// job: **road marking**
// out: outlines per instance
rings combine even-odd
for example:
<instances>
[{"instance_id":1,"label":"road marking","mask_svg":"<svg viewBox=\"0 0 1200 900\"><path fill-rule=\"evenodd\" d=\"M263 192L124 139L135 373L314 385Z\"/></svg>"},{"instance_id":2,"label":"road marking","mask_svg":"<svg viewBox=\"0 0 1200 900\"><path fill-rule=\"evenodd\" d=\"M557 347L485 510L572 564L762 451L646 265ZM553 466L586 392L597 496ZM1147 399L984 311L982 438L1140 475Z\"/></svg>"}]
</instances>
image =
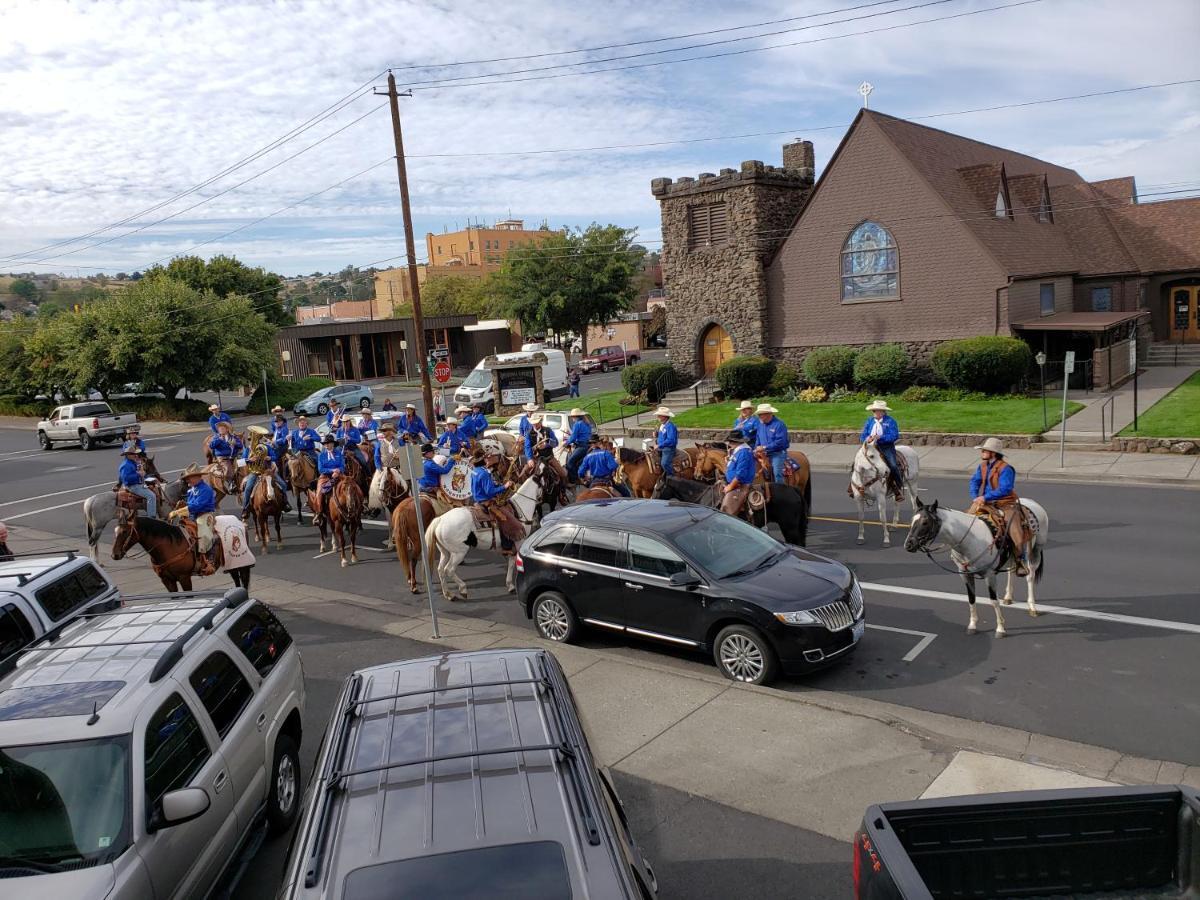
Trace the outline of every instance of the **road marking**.
<instances>
[{"instance_id":1,"label":"road marking","mask_svg":"<svg viewBox=\"0 0 1200 900\"><path fill-rule=\"evenodd\" d=\"M1084 609L1074 608L1038 603L1037 608L1039 612L1124 624L1196 634L1200 634L1200 624L1148 618ZM860 582L861 587L868 590L945 600L964 603L968 602L965 596L947 592L876 583Z\"/></svg>"},{"instance_id":2,"label":"road marking","mask_svg":"<svg viewBox=\"0 0 1200 900\"><path fill-rule=\"evenodd\" d=\"M810 521L816 521L840 523L858 525L858 520L854 519L834 517L810 516ZM894 524L889 522L887 527L908 529L911 525L902 522ZM864 519L864 524L872 525L881 527L877 517L874 520Z\"/></svg>"},{"instance_id":3,"label":"road marking","mask_svg":"<svg viewBox=\"0 0 1200 900\"><path fill-rule=\"evenodd\" d=\"M69 502L49 507L10 516L5 516L4 521L9 522L46 512L52 511L78 505L83 501L75 500Z\"/></svg>"},{"instance_id":4,"label":"road marking","mask_svg":"<svg viewBox=\"0 0 1200 900\"><path fill-rule=\"evenodd\" d=\"M60 467L57 467L45 470L45 474L52 474L78 470L84 468L83 466L64 466Z\"/></svg>"},{"instance_id":5,"label":"road marking","mask_svg":"<svg viewBox=\"0 0 1200 900\"><path fill-rule=\"evenodd\" d=\"M317 559L330 555L337 552L336 549L331 550L320 553L312 558Z\"/></svg>"},{"instance_id":6,"label":"road marking","mask_svg":"<svg viewBox=\"0 0 1200 900\"><path fill-rule=\"evenodd\" d=\"M22 450L0 453L0 459L7 459L22 456L33 455L45 452L40 447Z\"/></svg>"},{"instance_id":7,"label":"road marking","mask_svg":"<svg viewBox=\"0 0 1200 900\"><path fill-rule=\"evenodd\" d=\"M904 634L920 637L922 639L901 660L905 662L912 662L936 638L936 634L914 630L871 624L867 623L866 627L872 629Z\"/></svg>"},{"instance_id":8,"label":"road marking","mask_svg":"<svg viewBox=\"0 0 1200 900\"><path fill-rule=\"evenodd\" d=\"M0 507L4 507L24 503L40 500L50 497L58 496L112 485L115 480L115 478L102 483L93 484L72 489L67 489L55 492L0 503Z\"/></svg>"},{"instance_id":9,"label":"road marking","mask_svg":"<svg viewBox=\"0 0 1200 900\"><path fill-rule=\"evenodd\" d=\"M91 485L80 488L66 490L29 498L1 503L0 506L7 506L15 504L31 502L35 500L106 486L111 486L112 480L98 484ZM74 500L69 502L53 506L30 511L16 515L4 517L5 521L11 521L42 513L82 504L85 500ZM183 470L178 469L162 472L164 476L172 474Z\"/></svg>"}]
</instances>

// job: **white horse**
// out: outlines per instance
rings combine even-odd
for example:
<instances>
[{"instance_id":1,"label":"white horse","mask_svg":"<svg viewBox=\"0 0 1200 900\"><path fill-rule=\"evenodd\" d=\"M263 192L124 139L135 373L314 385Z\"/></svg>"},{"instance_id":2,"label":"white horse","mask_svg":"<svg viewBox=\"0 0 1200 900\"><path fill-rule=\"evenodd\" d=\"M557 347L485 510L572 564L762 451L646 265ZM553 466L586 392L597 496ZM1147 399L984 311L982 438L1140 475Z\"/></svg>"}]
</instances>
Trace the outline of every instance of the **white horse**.
<instances>
[{"instance_id":1,"label":"white horse","mask_svg":"<svg viewBox=\"0 0 1200 900\"><path fill-rule=\"evenodd\" d=\"M890 541L887 504L894 504L891 527L898 528L902 503L894 500L888 488L888 467L876 445L864 443L858 449L851 468L850 491L858 506L858 527L857 544L865 543L864 523L866 507L872 503L877 504L883 533L883 546L890 546ZM919 457L912 448L904 445L896 445L895 449L906 470L904 488L915 511L917 507L917 495L919 476Z\"/></svg>"},{"instance_id":2,"label":"white horse","mask_svg":"<svg viewBox=\"0 0 1200 900\"><path fill-rule=\"evenodd\" d=\"M983 520L977 516L957 510L939 508L937 502L925 506L918 498L915 512L905 544L906 551L931 553L948 549L956 569L965 582L970 612L967 634L975 634L979 623L976 607L975 577L982 574L986 577L989 595L995 609L997 622L995 636L1000 639L1007 633L996 590L996 576L999 571L1006 571L1008 575L1003 604L1008 605L1012 603L1015 562L1004 551L1004 536L997 538ZM1041 578L1044 568L1043 548L1048 538L1049 524L1047 512L1040 504L1022 497L1019 503L1034 516L1033 535L1027 546L1027 603L1030 616L1037 617L1035 586Z\"/></svg>"},{"instance_id":3,"label":"white horse","mask_svg":"<svg viewBox=\"0 0 1200 900\"><path fill-rule=\"evenodd\" d=\"M110 490L87 497L83 503L83 512L87 533L87 539L92 558L98 565L102 565L98 552L98 545L106 527L117 515L116 492ZM160 517L164 516L169 509L173 508L184 492L184 485L177 480L163 484L163 492L166 500L167 510L159 509Z\"/></svg>"},{"instance_id":4,"label":"white horse","mask_svg":"<svg viewBox=\"0 0 1200 900\"><path fill-rule=\"evenodd\" d=\"M447 599L467 599L467 585L456 572L472 546L490 547L493 536L492 527L476 528L472 507L455 507L433 520L426 528L426 541L432 557L437 555L437 573L442 593ZM539 462L533 475L525 480L510 499L527 536L535 524L538 509L542 496L542 487L538 478L542 466ZM509 593L515 593L515 563L512 555L508 558L506 586ZM495 549L499 550L499 535L497 531ZM453 591L447 588L447 581L453 582Z\"/></svg>"}]
</instances>

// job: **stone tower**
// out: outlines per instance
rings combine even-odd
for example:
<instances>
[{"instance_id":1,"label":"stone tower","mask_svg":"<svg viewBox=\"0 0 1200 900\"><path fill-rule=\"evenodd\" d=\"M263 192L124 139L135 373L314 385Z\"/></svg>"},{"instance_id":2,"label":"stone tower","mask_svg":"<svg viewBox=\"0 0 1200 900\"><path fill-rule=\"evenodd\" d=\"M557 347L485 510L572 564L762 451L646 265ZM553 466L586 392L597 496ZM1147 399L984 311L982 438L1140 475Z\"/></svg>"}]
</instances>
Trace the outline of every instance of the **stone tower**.
<instances>
[{"instance_id":1,"label":"stone tower","mask_svg":"<svg viewBox=\"0 0 1200 900\"><path fill-rule=\"evenodd\" d=\"M787 234L814 184L814 155L812 142L799 140L783 146L783 166L775 167L756 160L742 162L740 170L722 169L719 174L702 173L696 178L656 178L650 188L660 203L663 241L662 268L667 297L667 327L670 361L683 378L695 378L728 356L766 353L766 263Z\"/></svg>"}]
</instances>

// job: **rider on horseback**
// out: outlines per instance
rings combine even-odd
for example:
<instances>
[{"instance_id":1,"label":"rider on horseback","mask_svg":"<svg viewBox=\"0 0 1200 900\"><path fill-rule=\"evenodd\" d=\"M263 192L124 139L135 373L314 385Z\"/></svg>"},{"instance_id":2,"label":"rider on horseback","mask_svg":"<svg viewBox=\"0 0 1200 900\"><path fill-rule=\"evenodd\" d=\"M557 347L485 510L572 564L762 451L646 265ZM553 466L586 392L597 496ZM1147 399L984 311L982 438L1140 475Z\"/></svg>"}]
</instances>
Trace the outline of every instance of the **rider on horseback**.
<instances>
[{"instance_id":1,"label":"rider on horseback","mask_svg":"<svg viewBox=\"0 0 1200 900\"><path fill-rule=\"evenodd\" d=\"M220 406L214 403L209 406L210 416L208 420L210 426L210 430L215 434L219 434L218 427L221 422L226 422L232 429L232 421L229 415L221 410Z\"/></svg>"},{"instance_id":2,"label":"rider on horseback","mask_svg":"<svg viewBox=\"0 0 1200 900\"><path fill-rule=\"evenodd\" d=\"M555 472L564 491L567 483L567 474L561 463L554 455L553 450L558 444L558 438L554 430L547 426L541 413L534 413L529 416L530 426L524 440L524 453L527 460L541 459Z\"/></svg>"},{"instance_id":3,"label":"rider on horseback","mask_svg":"<svg viewBox=\"0 0 1200 900\"><path fill-rule=\"evenodd\" d=\"M519 462L527 462L529 458L527 454L523 451L525 440L532 426L530 415L538 410L538 405L532 402L528 402L522 408L522 414L518 423L518 431L520 442L518 453Z\"/></svg>"},{"instance_id":4,"label":"rider on horseback","mask_svg":"<svg viewBox=\"0 0 1200 900\"><path fill-rule=\"evenodd\" d=\"M381 427L382 436L374 447L375 473L373 477L370 493L372 497L381 497L386 483L389 493L395 491L396 495L403 494L406 488L400 473L401 465L406 453L403 443L396 438L396 426L391 422L385 422Z\"/></svg>"},{"instance_id":5,"label":"rider on horseback","mask_svg":"<svg viewBox=\"0 0 1200 900\"><path fill-rule=\"evenodd\" d=\"M730 448L725 474L726 482L720 507L721 511L739 518L746 502L757 471L757 465L751 445L757 438L737 429L730 431L726 438Z\"/></svg>"},{"instance_id":6,"label":"rider on horseback","mask_svg":"<svg viewBox=\"0 0 1200 900\"><path fill-rule=\"evenodd\" d=\"M755 413L759 421L755 431L755 453L769 463L773 480L780 483L785 481L790 436L786 424L776 416L778 410L768 403L762 403L757 406Z\"/></svg>"},{"instance_id":7,"label":"rider on horseback","mask_svg":"<svg viewBox=\"0 0 1200 900\"><path fill-rule=\"evenodd\" d=\"M216 497L214 490L204 479L204 470L194 463L188 466L180 476L187 485L185 505L171 512L167 518L190 517L196 525L197 552L204 557L206 565L200 574L211 574L215 569L215 561L213 556Z\"/></svg>"},{"instance_id":8,"label":"rider on horseback","mask_svg":"<svg viewBox=\"0 0 1200 900\"><path fill-rule=\"evenodd\" d=\"M895 445L900 435L898 424L894 418L887 414L892 411L885 400L877 399L865 408L872 416L865 424L860 435L860 441L864 444L874 444L887 466L889 474L889 484L898 503L903 501L903 481L897 460Z\"/></svg>"},{"instance_id":9,"label":"rider on horseback","mask_svg":"<svg viewBox=\"0 0 1200 900\"><path fill-rule=\"evenodd\" d=\"M334 481L343 474L345 467L345 461L342 451L338 448L335 436L331 433L327 433L323 439L324 448L318 459L317 507L314 512L313 525L319 525L323 519L328 495L332 489Z\"/></svg>"},{"instance_id":10,"label":"rider on horseback","mask_svg":"<svg viewBox=\"0 0 1200 900\"><path fill-rule=\"evenodd\" d=\"M341 417L341 423L336 432L336 438L343 446L343 452L352 456L357 460L364 471L368 469L368 462L359 445L363 440L362 432L354 425L353 419L348 415Z\"/></svg>"},{"instance_id":11,"label":"rider on horseback","mask_svg":"<svg viewBox=\"0 0 1200 900\"><path fill-rule=\"evenodd\" d=\"M741 432L743 436L753 438L757 436L758 421L754 413L754 405L748 400L743 400L739 406L738 414L732 426L733 430Z\"/></svg>"},{"instance_id":12,"label":"rider on horseback","mask_svg":"<svg viewBox=\"0 0 1200 900\"><path fill-rule=\"evenodd\" d=\"M214 459L219 465L223 474L223 479L227 484L232 481L233 460L242 449L240 438L231 433L231 424L227 421L218 421L216 425L217 435L210 440L209 449Z\"/></svg>"},{"instance_id":13,"label":"rider on horseback","mask_svg":"<svg viewBox=\"0 0 1200 900\"><path fill-rule=\"evenodd\" d=\"M578 468L579 478L589 487L608 487L625 497L632 497L628 487L623 483L615 483L613 478L619 467L613 453L604 446L604 438L597 433L589 439L589 451Z\"/></svg>"},{"instance_id":14,"label":"rider on horseback","mask_svg":"<svg viewBox=\"0 0 1200 900\"><path fill-rule=\"evenodd\" d=\"M424 443L421 448L421 454L423 458L422 474L418 482L420 492L436 498L441 485L441 476L451 471L454 466L453 458L448 458L444 464L439 464L434 457L436 448L430 443Z\"/></svg>"},{"instance_id":15,"label":"rider on horseback","mask_svg":"<svg viewBox=\"0 0 1200 900\"><path fill-rule=\"evenodd\" d=\"M991 513L1002 525L1002 533L1007 533L1013 549L1017 577L1025 577L1028 573L1026 553L1028 539L1018 497L1015 493L1015 469L1003 459L1003 444L998 438L990 437L975 448L980 451L981 461L970 481L972 503L967 512L976 515Z\"/></svg>"},{"instance_id":16,"label":"rider on horseback","mask_svg":"<svg viewBox=\"0 0 1200 900\"><path fill-rule=\"evenodd\" d=\"M118 470L118 484L128 492L144 499L146 503L147 513L150 517L157 517L157 500L156 496L145 483L143 470L138 460L139 454L138 448L133 443L127 443L122 448L123 461Z\"/></svg>"},{"instance_id":17,"label":"rider on horseback","mask_svg":"<svg viewBox=\"0 0 1200 900\"><path fill-rule=\"evenodd\" d=\"M378 422L374 420L372 410L368 407L361 408L360 419L357 426L361 432L365 446L372 449L372 455L376 439L378 439L380 426Z\"/></svg>"},{"instance_id":18,"label":"rider on horseback","mask_svg":"<svg viewBox=\"0 0 1200 900\"><path fill-rule=\"evenodd\" d=\"M414 442L422 436L429 442L433 442L433 436L426 425L417 413L417 409L414 403L410 402L405 404L405 412L398 417L397 422L398 429L403 439Z\"/></svg>"},{"instance_id":19,"label":"rider on horseback","mask_svg":"<svg viewBox=\"0 0 1200 900\"><path fill-rule=\"evenodd\" d=\"M500 455L494 451L488 451L481 448L474 451L471 460L473 467L471 478L472 500L494 518L501 536L501 549L510 551L514 549L518 534L523 534L523 528L507 508L508 504L500 499L506 491L506 485L496 483L489 467L500 461Z\"/></svg>"},{"instance_id":20,"label":"rider on horseback","mask_svg":"<svg viewBox=\"0 0 1200 900\"><path fill-rule=\"evenodd\" d=\"M469 446L469 439L460 431L458 419L452 415L445 419L446 430L438 437L437 445L447 449L451 455L458 455L463 448Z\"/></svg>"},{"instance_id":21,"label":"rider on horseback","mask_svg":"<svg viewBox=\"0 0 1200 900\"><path fill-rule=\"evenodd\" d=\"M286 453L289 443L290 433L287 423L285 412L282 407L276 405L273 409L273 420L269 428L271 440L274 447L276 459L280 459Z\"/></svg>"},{"instance_id":22,"label":"rider on horseback","mask_svg":"<svg viewBox=\"0 0 1200 900\"><path fill-rule=\"evenodd\" d=\"M570 410L568 417L572 421L570 434L564 443L564 447L569 449L570 453L567 459L566 470L569 483L575 483L578 479L578 471L581 463L588 450L589 442L592 435L592 429L586 418L585 411L577 407Z\"/></svg>"},{"instance_id":23,"label":"rider on horseback","mask_svg":"<svg viewBox=\"0 0 1200 900\"><path fill-rule=\"evenodd\" d=\"M661 406L654 412L660 423L656 433L655 446L659 453L662 470L665 476L671 476L675 475L673 463L678 447L678 429L670 419L674 417L674 413L666 406Z\"/></svg>"},{"instance_id":24,"label":"rider on horseback","mask_svg":"<svg viewBox=\"0 0 1200 900\"><path fill-rule=\"evenodd\" d=\"M247 446L242 457L247 461L247 474L243 488L242 520L246 520L249 516L251 499L260 475L267 475L273 478L281 500L283 512L290 512L292 508L288 499L287 488L277 466L276 452L272 444L264 441L252 448Z\"/></svg>"},{"instance_id":25,"label":"rider on horseback","mask_svg":"<svg viewBox=\"0 0 1200 900\"><path fill-rule=\"evenodd\" d=\"M291 432L290 441L292 452L305 455L316 465L317 459L317 445L320 441L319 433L315 429L309 428L307 416L302 415L297 418L295 429Z\"/></svg>"},{"instance_id":26,"label":"rider on horseback","mask_svg":"<svg viewBox=\"0 0 1200 900\"><path fill-rule=\"evenodd\" d=\"M145 460L146 454L146 443L140 436L141 425L137 423L133 423L126 428L125 433L125 444L132 444L136 447L141 458Z\"/></svg>"},{"instance_id":27,"label":"rider on horseback","mask_svg":"<svg viewBox=\"0 0 1200 900\"><path fill-rule=\"evenodd\" d=\"M478 440L488 428L489 424L481 402L475 401L470 410L461 423L460 430L470 441L474 442Z\"/></svg>"}]
</instances>

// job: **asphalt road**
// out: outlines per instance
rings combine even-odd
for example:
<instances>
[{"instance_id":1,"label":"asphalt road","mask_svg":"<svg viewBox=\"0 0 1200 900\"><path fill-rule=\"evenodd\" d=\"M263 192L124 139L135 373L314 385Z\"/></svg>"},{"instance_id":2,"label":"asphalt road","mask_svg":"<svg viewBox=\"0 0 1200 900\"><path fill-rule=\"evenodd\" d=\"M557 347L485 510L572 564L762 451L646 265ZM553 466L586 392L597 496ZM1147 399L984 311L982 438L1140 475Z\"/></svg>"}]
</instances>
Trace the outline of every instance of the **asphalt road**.
<instances>
[{"instance_id":1,"label":"asphalt road","mask_svg":"<svg viewBox=\"0 0 1200 900\"><path fill-rule=\"evenodd\" d=\"M869 631L856 653L841 664L804 680L781 683L781 691L835 690L1093 744L1147 757L1200 765L1200 635L1179 628L1200 625L1200 556L1196 554L1197 494L1180 489L1039 483L1022 490L1050 510L1051 523L1045 576L1039 588L1039 602L1065 608L1157 620L1163 627L1050 613L1033 620L1024 611L1023 585L1018 585L1015 605L1005 608L1009 637L994 639L994 613L985 599L980 610L981 634L966 636L967 612L959 579L902 550L902 533L893 535L893 547L882 548L878 526L868 529L868 544L856 547L854 523L814 521L808 546L852 565L863 582L944 594L931 596L867 590ZM79 502L90 492L111 485L118 461L115 449L37 451L30 433L0 428L0 519L84 538ZM259 572L330 588L393 597L398 603L420 607L425 601L406 592L393 555L382 551L384 528L367 525L359 565L340 570L334 557L317 558L317 534L292 520L285 528L286 549L259 557ZM498 558L473 552L461 572L471 587L471 601L454 603L454 612L529 626L500 583ZM820 518L850 518L854 514L840 474L816 474L814 512ZM708 659L651 644L614 642L610 637L588 634L587 641L633 655L648 654L683 668L711 666ZM193 433L150 440L162 471L177 469L197 457L201 435ZM965 482L926 478L922 496L962 507Z\"/></svg>"}]
</instances>

